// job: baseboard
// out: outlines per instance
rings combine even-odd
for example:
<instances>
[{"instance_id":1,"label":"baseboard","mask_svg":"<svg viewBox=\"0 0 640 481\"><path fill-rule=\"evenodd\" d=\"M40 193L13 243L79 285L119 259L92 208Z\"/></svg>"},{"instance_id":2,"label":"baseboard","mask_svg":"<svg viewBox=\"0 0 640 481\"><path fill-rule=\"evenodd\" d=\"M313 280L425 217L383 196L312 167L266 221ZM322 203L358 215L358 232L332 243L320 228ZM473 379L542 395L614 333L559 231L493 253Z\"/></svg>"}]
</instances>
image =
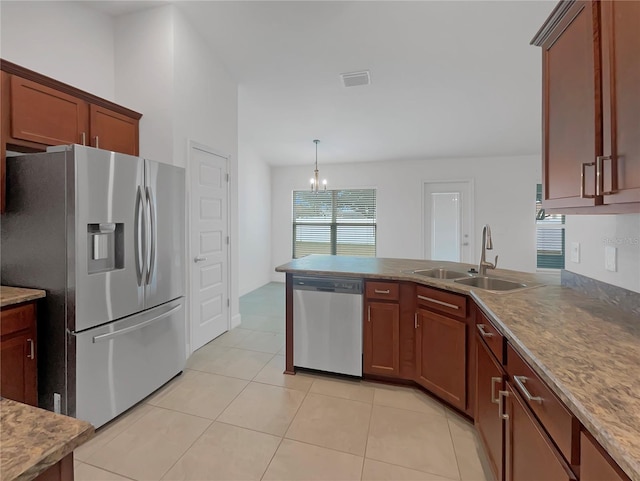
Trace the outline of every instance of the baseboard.
<instances>
[{"instance_id":1,"label":"baseboard","mask_svg":"<svg viewBox=\"0 0 640 481\"><path fill-rule=\"evenodd\" d=\"M238 314L234 315L231 320L231 329L240 326L241 322L241 316L238 312Z\"/></svg>"}]
</instances>

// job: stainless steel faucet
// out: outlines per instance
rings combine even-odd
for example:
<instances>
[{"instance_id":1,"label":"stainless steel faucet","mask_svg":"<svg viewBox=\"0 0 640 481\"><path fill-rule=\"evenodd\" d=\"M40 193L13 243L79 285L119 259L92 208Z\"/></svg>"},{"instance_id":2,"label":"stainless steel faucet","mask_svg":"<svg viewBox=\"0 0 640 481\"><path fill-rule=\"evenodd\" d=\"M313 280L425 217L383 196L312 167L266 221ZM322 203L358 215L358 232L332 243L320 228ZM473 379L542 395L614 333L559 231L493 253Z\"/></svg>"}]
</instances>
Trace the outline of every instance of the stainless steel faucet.
<instances>
[{"instance_id":1,"label":"stainless steel faucet","mask_svg":"<svg viewBox=\"0 0 640 481\"><path fill-rule=\"evenodd\" d=\"M479 276L486 276L486 269L495 269L497 265L498 256L495 257L495 261L492 263L486 261L486 250L492 250L493 248L491 232L490 226L488 224L484 224L482 232L482 248L481 257L478 270L479 272Z\"/></svg>"}]
</instances>

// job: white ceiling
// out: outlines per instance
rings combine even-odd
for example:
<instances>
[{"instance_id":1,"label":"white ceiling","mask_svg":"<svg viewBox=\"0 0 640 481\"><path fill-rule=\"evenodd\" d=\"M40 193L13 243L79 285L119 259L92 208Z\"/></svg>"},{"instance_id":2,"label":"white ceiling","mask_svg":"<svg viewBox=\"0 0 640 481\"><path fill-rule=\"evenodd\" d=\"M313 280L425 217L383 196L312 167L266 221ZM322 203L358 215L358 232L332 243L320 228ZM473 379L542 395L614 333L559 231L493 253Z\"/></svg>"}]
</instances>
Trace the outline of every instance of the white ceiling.
<instances>
[{"instance_id":1,"label":"white ceiling","mask_svg":"<svg viewBox=\"0 0 640 481\"><path fill-rule=\"evenodd\" d=\"M473 1L185 1L175 2L224 63L239 83L240 141L272 165L306 164L313 161L315 137L321 140L318 157L320 163L456 157L482 157L533 154L540 153L541 51L528 43L555 5L555 1ZM366 69L371 71L371 85L344 89L338 74Z\"/></svg>"}]
</instances>

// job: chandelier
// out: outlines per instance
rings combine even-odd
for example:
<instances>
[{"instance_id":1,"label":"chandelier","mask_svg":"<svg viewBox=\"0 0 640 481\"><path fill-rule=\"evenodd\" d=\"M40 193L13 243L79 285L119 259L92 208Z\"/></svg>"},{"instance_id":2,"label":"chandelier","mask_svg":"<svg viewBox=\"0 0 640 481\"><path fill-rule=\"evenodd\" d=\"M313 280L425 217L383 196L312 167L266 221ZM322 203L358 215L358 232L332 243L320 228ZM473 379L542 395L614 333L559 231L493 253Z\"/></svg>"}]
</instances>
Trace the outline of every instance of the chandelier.
<instances>
[{"instance_id":1,"label":"chandelier","mask_svg":"<svg viewBox=\"0 0 640 481\"><path fill-rule=\"evenodd\" d=\"M311 191L318 193L319 189L319 174L318 167L317 152L319 140L316 139L312 141L315 143L315 164L314 177L310 179ZM326 191L327 187L327 181L325 178L322 182L323 186L323 190Z\"/></svg>"}]
</instances>

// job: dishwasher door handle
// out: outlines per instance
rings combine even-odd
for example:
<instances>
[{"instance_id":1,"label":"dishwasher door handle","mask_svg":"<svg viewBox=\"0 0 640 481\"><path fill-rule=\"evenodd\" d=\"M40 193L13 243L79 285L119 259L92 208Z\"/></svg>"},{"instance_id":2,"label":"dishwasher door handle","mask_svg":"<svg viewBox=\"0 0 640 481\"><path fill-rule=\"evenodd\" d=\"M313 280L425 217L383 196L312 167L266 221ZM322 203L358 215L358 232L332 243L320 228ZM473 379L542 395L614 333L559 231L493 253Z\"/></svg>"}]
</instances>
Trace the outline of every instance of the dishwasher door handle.
<instances>
[{"instance_id":1,"label":"dishwasher door handle","mask_svg":"<svg viewBox=\"0 0 640 481\"><path fill-rule=\"evenodd\" d=\"M322 292L335 292L335 288L329 288L317 287L316 290Z\"/></svg>"}]
</instances>

